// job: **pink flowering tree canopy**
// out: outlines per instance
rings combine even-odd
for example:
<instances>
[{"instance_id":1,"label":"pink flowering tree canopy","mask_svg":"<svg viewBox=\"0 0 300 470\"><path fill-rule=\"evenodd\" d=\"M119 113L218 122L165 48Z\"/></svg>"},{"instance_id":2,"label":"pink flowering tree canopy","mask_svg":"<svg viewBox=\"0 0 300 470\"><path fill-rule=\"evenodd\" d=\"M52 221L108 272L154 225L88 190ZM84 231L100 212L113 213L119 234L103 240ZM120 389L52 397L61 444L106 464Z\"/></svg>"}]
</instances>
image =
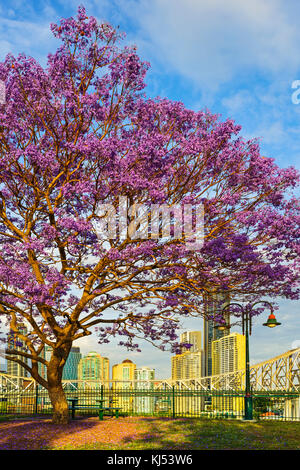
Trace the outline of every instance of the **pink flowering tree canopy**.
<instances>
[{"instance_id":1,"label":"pink flowering tree canopy","mask_svg":"<svg viewBox=\"0 0 300 470\"><path fill-rule=\"evenodd\" d=\"M208 111L190 111L182 103L160 98L150 99L144 94L146 72L150 65L138 57L135 47L122 46L122 35L109 24L98 24L95 18L87 16L84 7L79 7L77 16L51 25L51 30L61 45L54 54L49 54L45 69L34 59L21 54L17 57L9 54L0 65L0 78L6 85L6 103L0 107L0 319L25 346L24 350L7 349L6 355L25 367L36 381L48 390L54 409L54 421L67 422L67 407L61 385L62 371L73 342L97 329L100 343L108 342L110 337L120 336L120 344L130 349L139 349L138 338L144 338L163 349L170 343L174 353L181 349L176 336L177 320L192 315L204 315L203 298L212 292L225 291L234 299L260 299L267 295L295 299L299 298L299 201L292 195L300 176L294 168L279 169L272 158L262 157L257 140L245 140L239 135L241 128L231 120L223 120ZM196 249L190 244L193 232L186 229L179 233L172 227L167 237L162 217L150 218L153 205L160 208L175 207L169 219L193 206L189 225L194 228L200 206L203 211L202 241ZM112 210L112 237L101 237L108 210ZM45 360L45 345L52 349L51 360ZM149 208L140 218L140 207Z\"/></svg>"}]
</instances>

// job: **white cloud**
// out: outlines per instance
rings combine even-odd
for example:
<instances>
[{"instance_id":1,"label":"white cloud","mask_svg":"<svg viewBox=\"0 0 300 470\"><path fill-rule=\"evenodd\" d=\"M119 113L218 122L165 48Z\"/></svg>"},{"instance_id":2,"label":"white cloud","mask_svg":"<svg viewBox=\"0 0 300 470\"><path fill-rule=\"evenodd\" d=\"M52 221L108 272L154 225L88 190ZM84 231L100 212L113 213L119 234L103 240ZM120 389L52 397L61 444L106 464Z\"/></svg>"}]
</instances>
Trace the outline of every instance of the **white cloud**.
<instances>
[{"instance_id":1,"label":"white cloud","mask_svg":"<svg viewBox=\"0 0 300 470\"><path fill-rule=\"evenodd\" d=\"M278 73L294 73L300 65L300 57L298 50L300 34L297 23L297 15L298 5L282 0L243 0L209 0L151 0L118 0L104 1L86 0L85 4L88 15L93 15L99 19L108 19L116 26L122 22L122 28L128 27L128 40L136 42L142 55L150 60L156 70L177 72L198 87L214 90L238 76L257 70L263 72L266 77ZM27 49L49 51L49 41L51 37L49 26L50 21L59 21L61 16L75 15L79 2L72 0L68 4L68 10L62 14L58 8L65 10L66 6L61 0L56 8L44 1L40 17L29 5L24 12L22 21L1 17L0 22L0 34L10 45L10 50L17 51ZM11 8L7 15L12 17L14 7L18 6L18 2L11 2ZM4 45L1 52L7 52L8 47Z\"/></svg>"},{"instance_id":2,"label":"white cloud","mask_svg":"<svg viewBox=\"0 0 300 470\"><path fill-rule=\"evenodd\" d=\"M239 90L239 91L228 97L223 98L222 100L222 104L226 107L228 111L231 115L235 115L239 112L243 112L246 108L253 107L255 103L255 99L250 91L251 90Z\"/></svg>"},{"instance_id":3,"label":"white cloud","mask_svg":"<svg viewBox=\"0 0 300 470\"><path fill-rule=\"evenodd\" d=\"M299 32L295 18L295 8L289 8L288 3L281 0L249 0L245 1L235 0L212 0L208 2L204 0L154 0L150 2L142 0L141 1L117 2L125 13L134 17L140 28L139 33L143 38L143 47L147 47L147 52L157 59L165 69L171 68L196 83L214 89L223 83L230 80L240 73L247 73L255 68L267 74L296 70L300 63L300 57L298 51ZM147 39L148 45L144 46Z\"/></svg>"},{"instance_id":4,"label":"white cloud","mask_svg":"<svg viewBox=\"0 0 300 470\"><path fill-rule=\"evenodd\" d=\"M39 23L27 21L23 21L1 18L0 19L0 35L1 39L0 44L0 53L3 58L9 53L13 53L16 57L20 53L35 57L42 65L46 65L46 57L52 45L53 47L56 41L51 33L48 21Z\"/></svg>"},{"instance_id":5,"label":"white cloud","mask_svg":"<svg viewBox=\"0 0 300 470\"><path fill-rule=\"evenodd\" d=\"M241 133L245 139L259 138L263 154L276 158L277 162L280 166L284 166L293 165L299 168L299 137L300 107L292 103L291 98L292 93L291 82L287 79L280 79L267 82L255 82L249 81L242 89L234 88L225 96L221 97L220 104L224 107L223 114L233 119L243 126Z\"/></svg>"}]
</instances>

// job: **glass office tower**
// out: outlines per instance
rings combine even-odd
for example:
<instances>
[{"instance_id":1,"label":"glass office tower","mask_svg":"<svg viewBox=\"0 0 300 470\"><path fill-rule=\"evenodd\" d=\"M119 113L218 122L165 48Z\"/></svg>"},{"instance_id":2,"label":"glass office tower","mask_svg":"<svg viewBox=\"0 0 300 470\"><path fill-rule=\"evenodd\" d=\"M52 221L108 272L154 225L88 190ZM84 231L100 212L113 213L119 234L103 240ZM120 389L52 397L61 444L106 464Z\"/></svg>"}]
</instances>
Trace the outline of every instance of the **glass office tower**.
<instances>
[{"instance_id":1,"label":"glass office tower","mask_svg":"<svg viewBox=\"0 0 300 470\"><path fill-rule=\"evenodd\" d=\"M72 380L77 381L78 379L78 366L82 356L80 352L80 348L78 347L72 347L70 351L69 355L63 370L63 374L62 379L65 380Z\"/></svg>"},{"instance_id":2,"label":"glass office tower","mask_svg":"<svg viewBox=\"0 0 300 470\"><path fill-rule=\"evenodd\" d=\"M228 292L222 292L218 291L207 294L204 300L205 315L204 322L204 365L203 376L212 376L212 342L230 334L230 329L222 330L222 331L215 328L216 324L214 318L219 315L223 308L230 303L230 297ZM224 316L227 325L229 325L230 319L230 314L227 312Z\"/></svg>"}]
</instances>

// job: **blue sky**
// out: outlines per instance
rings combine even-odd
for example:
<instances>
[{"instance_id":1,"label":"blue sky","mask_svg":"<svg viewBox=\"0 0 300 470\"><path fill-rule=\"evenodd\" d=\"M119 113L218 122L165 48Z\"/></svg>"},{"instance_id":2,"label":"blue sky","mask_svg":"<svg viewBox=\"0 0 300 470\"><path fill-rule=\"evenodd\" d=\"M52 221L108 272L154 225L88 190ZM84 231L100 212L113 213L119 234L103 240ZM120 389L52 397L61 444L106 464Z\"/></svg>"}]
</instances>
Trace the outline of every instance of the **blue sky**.
<instances>
[{"instance_id":1,"label":"blue sky","mask_svg":"<svg viewBox=\"0 0 300 470\"><path fill-rule=\"evenodd\" d=\"M74 16L80 3L85 4L88 14L110 22L126 33L126 43L137 44L139 56L150 62L151 66L146 78L148 96L159 96L183 102L187 107L196 110L207 108L225 118L230 117L242 126L242 135L247 138L260 137L262 154L273 157L280 167L292 165L299 169L300 155L300 105L292 102L292 83L300 78L300 31L299 26L300 2L296 0L185 0L88 0L84 2L56 0L0 0L0 61L10 52L16 54L22 52L35 57L45 66L48 52L53 52L58 44L50 32L49 25L63 17ZM278 319L283 325L272 330L261 326L269 312L255 320L251 342L251 362L256 363L277 355L300 344L300 302L279 300ZM93 349L110 358L112 364L129 357L139 366L147 366L156 368L158 378L170 377L171 356L145 344L142 353L131 353L112 344L101 346L97 344L96 338L88 338L78 343L84 354ZM184 323L183 329L202 329L203 321L199 319Z\"/></svg>"}]
</instances>

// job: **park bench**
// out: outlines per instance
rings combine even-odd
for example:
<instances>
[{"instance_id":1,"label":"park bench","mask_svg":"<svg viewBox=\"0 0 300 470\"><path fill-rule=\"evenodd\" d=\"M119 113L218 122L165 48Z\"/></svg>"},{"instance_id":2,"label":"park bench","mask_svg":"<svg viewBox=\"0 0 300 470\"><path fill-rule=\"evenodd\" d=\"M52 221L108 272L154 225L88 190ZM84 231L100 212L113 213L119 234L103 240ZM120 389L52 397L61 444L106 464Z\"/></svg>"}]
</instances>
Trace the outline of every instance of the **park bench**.
<instances>
[{"instance_id":1,"label":"park bench","mask_svg":"<svg viewBox=\"0 0 300 470\"><path fill-rule=\"evenodd\" d=\"M119 410L121 410L121 408L119 407L101 407L103 408L99 408L99 420L103 420L104 412L112 412L112 415L115 414L115 417L118 418L119 416Z\"/></svg>"},{"instance_id":2,"label":"park bench","mask_svg":"<svg viewBox=\"0 0 300 470\"><path fill-rule=\"evenodd\" d=\"M98 412L99 420L103 420L104 413L106 412L113 415L117 418L119 417L119 413L120 407L114 407L110 406L106 407L102 404L103 400L98 400L100 401L99 405L80 405L77 403L79 399L68 399L68 401L71 401L71 405L69 406L69 410L71 410L72 418L73 419L75 419L75 412L76 410L85 409L83 410L92 409L96 409Z\"/></svg>"}]
</instances>

